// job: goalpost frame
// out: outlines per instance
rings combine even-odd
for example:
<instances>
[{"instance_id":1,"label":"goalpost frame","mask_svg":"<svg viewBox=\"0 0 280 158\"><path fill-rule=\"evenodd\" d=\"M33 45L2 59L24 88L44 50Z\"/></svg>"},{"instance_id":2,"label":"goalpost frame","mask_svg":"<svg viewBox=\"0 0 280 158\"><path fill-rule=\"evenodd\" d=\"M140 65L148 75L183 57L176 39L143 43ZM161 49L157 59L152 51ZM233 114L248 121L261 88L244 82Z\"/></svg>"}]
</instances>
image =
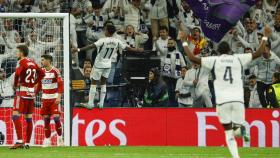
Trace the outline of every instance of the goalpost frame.
<instances>
[{"instance_id":1,"label":"goalpost frame","mask_svg":"<svg viewBox=\"0 0 280 158\"><path fill-rule=\"evenodd\" d=\"M59 18L63 19L63 62L64 62L63 66L64 72L63 70L64 82L64 121L63 126L64 124L64 142L65 146L70 146L70 138L71 138L70 133L71 123L70 118L71 120L70 111L70 61L70 55L69 50L70 52L69 39L69 13L0 13L0 18Z\"/></svg>"}]
</instances>

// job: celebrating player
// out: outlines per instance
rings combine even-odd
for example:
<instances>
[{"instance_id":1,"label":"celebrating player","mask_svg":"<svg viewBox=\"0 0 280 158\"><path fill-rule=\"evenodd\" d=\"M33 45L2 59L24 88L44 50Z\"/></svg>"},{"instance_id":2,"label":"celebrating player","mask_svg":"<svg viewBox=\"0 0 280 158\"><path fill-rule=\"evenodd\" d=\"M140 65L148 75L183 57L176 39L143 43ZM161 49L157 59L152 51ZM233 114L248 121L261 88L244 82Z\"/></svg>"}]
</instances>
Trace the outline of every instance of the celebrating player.
<instances>
[{"instance_id":1,"label":"celebrating player","mask_svg":"<svg viewBox=\"0 0 280 158\"><path fill-rule=\"evenodd\" d=\"M247 137L245 128L243 125L245 121L245 117L244 96L242 74L243 76L243 68L247 66L253 60L261 56L263 52L267 51L265 47L265 44L271 31L267 26L264 31L264 36L260 45L260 46L256 52L252 54L238 54L230 55L231 51L230 47L228 43L224 41L220 43L218 47L218 51L221 55L220 56L206 57L199 58L193 55L190 51L188 47L188 43L184 40L183 43L184 51L191 61L197 64L199 64L213 73L215 93L216 97L217 108L216 108L219 119L225 130L226 142L231 154L233 158L239 158L238 150L236 141L234 136L243 136L245 141L249 141L249 138ZM181 32L181 39L186 39L184 34Z\"/></svg>"},{"instance_id":2,"label":"celebrating player","mask_svg":"<svg viewBox=\"0 0 280 158\"><path fill-rule=\"evenodd\" d=\"M101 78L101 91L99 107L102 108L104 103L104 101L106 94L106 81L109 76L109 75L111 68L111 59L114 54L119 50L127 49L129 51L133 51L134 49L129 47L124 43L118 39L113 37L113 35L116 31L115 26L111 25L107 25L105 29L105 35L106 37L100 39L94 43L80 49L78 48L72 49L73 52L79 52L94 48L98 48L97 55L92 72L91 78L93 79L92 84L90 88L88 107L91 110L94 106L94 99L96 91L96 84Z\"/></svg>"},{"instance_id":3,"label":"celebrating player","mask_svg":"<svg viewBox=\"0 0 280 158\"><path fill-rule=\"evenodd\" d=\"M51 55L42 55L41 57L41 61L45 75L45 76L38 85L36 92L37 94L42 88L42 105L41 114L44 118L44 126L45 138L43 143L43 147L47 147L51 146L51 142L50 138L51 134L50 122L50 118L53 114L54 117L55 127L58 137L58 146L62 146L64 143L63 144L62 133L62 128L60 120L60 104L63 91L63 81L59 70L52 65L53 59Z\"/></svg>"},{"instance_id":4,"label":"celebrating player","mask_svg":"<svg viewBox=\"0 0 280 158\"><path fill-rule=\"evenodd\" d=\"M17 48L18 66L16 69L14 81L14 88L16 91L16 96L14 100L14 106L12 118L15 126L17 137L17 142L9 149L15 149L24 147L29 148L29 145L32 133L33 128L32 117L35 99L35 92L34 88L37 83L44 77L44 73L38 65L31 59L27 58L29 51L28 47L25 45L18 45ZM23 142L22 129L22 123L20 118L21 114L24 114L27 125L26 130L26 139L25 143Z\"/></svg>"}]
</instances>

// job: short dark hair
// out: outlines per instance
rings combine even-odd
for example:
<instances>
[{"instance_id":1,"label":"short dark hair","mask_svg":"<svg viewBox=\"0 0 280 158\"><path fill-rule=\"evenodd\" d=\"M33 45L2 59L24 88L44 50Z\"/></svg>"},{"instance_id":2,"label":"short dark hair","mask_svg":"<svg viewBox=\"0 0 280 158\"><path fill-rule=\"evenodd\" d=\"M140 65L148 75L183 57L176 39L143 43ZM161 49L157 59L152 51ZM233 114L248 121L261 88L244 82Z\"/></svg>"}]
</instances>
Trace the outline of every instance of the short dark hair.
<instances>
[{"instance_id":1,"label":"short dark hair","mask_svg":"<svg viewBox=\"0 0 280 158\"><path fill-rule=\"evenodd\" d=\"M217 51L221 54L228 54L231 50L229 45L228 42L224 41L222 41L218 46L218 47Z\"/></svg>"},{"instance_id":2,"label":"short dark hair","mask_svg":"<svg viewBox=\"0 0 280 158\"><path fill-rule=\"evenodd\" d=\"M85 62L90 62L92 66L92 62L91 59L87 58L86 58L83 63L83 66Z\"/></svg>"},{"instance_id":3,"label":"short dark hair","mask_svg":"<svg viewBox=\"0 0 280 158\"><path fill-rule=\"evenodd\" d=\"M258 78L253 74L254 75L249 76L249 80Z\"/></svg>"},{"instance_id":4,"label":"short dark hair","mask_svg":"<svg viewBox=\"0 0 280 158\"><path fill-rule=\"evenodd\" d=\"M108 25L109 24L113 25L114 23L110 20L108 20L104 22L104 26Z\"/></svg>"},{"instance_id":5,"label":"short dark hair","mask_svg":"<svg viewBox=\"0 0 280 158\"><path fill-rule=\"evenodd\" d=\"M27 57L29 53L29 49L28 49L27 45L18 45L17 48L18 49L22 52L25 57Z\"/></svg>"},{"instance_id":6,"label":"short dark hair","mask_svg":"<svg viewBox=\"0 0 280 158\"><path fill-rule=\"evenodd\" d=\"M168 32L169 31L167 26L163 25L164 26L160 26L159 29L160 30L166 30Z\"/></svg>"},{"instance_id":7,"label":"short dark hair","mask_svg":"<svg viewBox=\"0 0 280 158\"><path fill-rule=\"evenodd\" d=\"M116 29L114 25L109 24L109 25L106 26L106 29L109 34L112 35L116 32Z\"/></svg>"},{"instance_id":8,"label":"short dark hair","mask_svg":"<svg viewBox=\"0 0 280 158\"><path fill-rule=\"evenodd\" d=\"M51 55L45 54L40 57L50 61L51 62L53 62L53 57Z\"/></svg>"}]
</instances>

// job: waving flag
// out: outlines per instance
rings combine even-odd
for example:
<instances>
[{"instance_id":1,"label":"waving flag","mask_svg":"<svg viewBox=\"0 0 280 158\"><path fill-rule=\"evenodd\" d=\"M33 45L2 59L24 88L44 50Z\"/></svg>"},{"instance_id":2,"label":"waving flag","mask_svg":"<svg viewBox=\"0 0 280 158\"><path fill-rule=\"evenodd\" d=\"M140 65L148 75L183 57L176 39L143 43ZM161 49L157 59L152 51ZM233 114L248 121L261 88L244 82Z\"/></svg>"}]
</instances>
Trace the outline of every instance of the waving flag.
<instances>
[{"instance_id":1,"label":"waving flag","mask_svg":"<svg viewBox=\"0 0 280 158\"><path fill-rule=\"evenodd\" d=\"M202 30L206 37L216 42L219 42L230 29L234 26L235 26L238 21L250 8L252 6L255 4L255 0L186 0L196 16L201 19L201 26Z\"/></svg>"}]
</instances>

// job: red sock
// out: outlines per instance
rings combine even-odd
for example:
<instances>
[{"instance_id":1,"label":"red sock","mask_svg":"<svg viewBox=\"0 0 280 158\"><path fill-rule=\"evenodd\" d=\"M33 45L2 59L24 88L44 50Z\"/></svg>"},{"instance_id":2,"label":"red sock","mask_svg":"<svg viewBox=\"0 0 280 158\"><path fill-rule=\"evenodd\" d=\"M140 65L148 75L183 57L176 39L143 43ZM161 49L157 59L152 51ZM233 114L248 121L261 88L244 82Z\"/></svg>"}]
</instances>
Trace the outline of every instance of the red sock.
<instances>
[{"instance_id":1,"label":"red sock","mask_svg":"<svg viewBox=\"0 0 280 158\"><path fill-rule=\"evenodd\" d=\"M26 118L27 127L26 128L26 143L30 143L30 141L33 129L33 125L32 118Z\"/></svg>"},{"instance_id":2,"label":"red sock","mask_svg":"<svg viewBox=\"0 0 280 158\"><path fill-rule=\"evenodd\" d=\"M22 140L22 124L20 118L20 116L14 115L13 114L12 119L14 123L15 128L17 136L17 140Z\"/></svg>"},{"instance_id":3,"label":"red sock","mask_svg":"<svg viewBox=\"0 0 280 158\"><path fill-rule=\"evenodd\" d=\"M59 117L54 117L55 124L55 128L58 135L61 136L62 134L62 129L60 119Z\"/></svg>"},{"instance_id":4,"label":"red sock","mask_svg":"<svg viewBox=\"0 0 280 158\"><path fill-rule=\"evenodd\" d=\"M44 126L45 138L50 138L51 133L50 122L50 118L44 118Z\"/></svg>"}]
</instances>

